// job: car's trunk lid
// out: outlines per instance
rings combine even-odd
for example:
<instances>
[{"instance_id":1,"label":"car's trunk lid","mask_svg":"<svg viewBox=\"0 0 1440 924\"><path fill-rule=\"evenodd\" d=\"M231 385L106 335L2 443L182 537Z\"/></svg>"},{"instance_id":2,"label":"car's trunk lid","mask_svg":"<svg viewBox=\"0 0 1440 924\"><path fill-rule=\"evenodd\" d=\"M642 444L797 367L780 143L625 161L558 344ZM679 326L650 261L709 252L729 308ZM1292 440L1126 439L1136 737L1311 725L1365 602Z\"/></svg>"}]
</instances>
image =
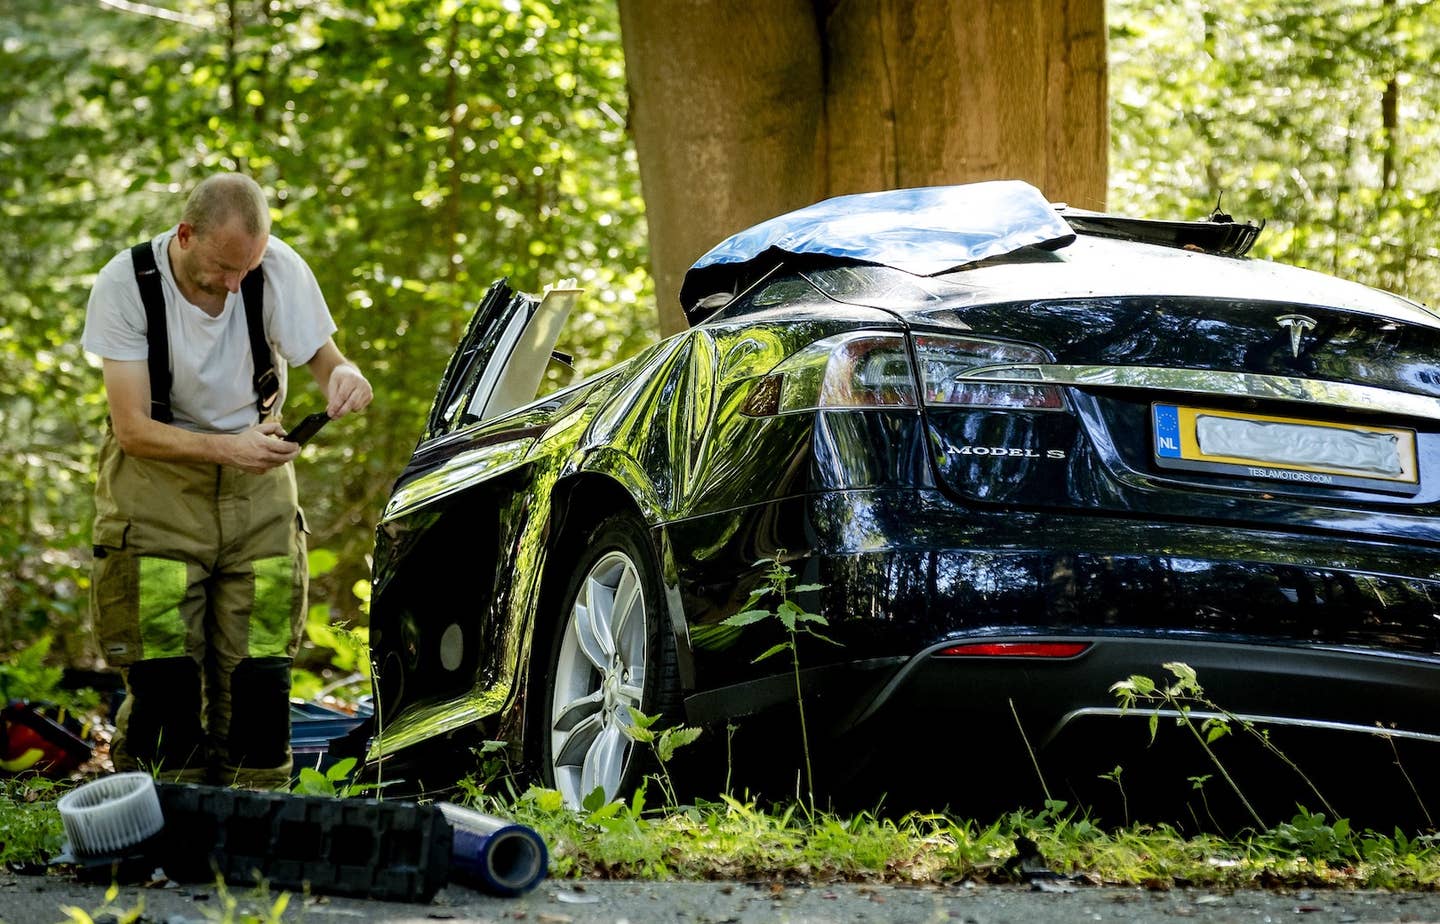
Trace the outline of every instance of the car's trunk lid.
<instances>
[{"instance_id":1,"label":"car's trunk lid","mask_svg":"<svg viewBox=\"0 0 1440 924\"><path fill-rule=\"evenodd\" d=\"M1440 391L1440 320L1425 308L1385 293L1284 266L1083 238L1063 253L1031 253L912 285L884 270L829 272L811 278L835 298L887 304L922 338L992 339L1038 347L1045 360L995 364L963 373L1000 389L1054 386L1064 397L1061 411L976 406L972 389L964 407L930 404L926 409L932 455L942 485L967 500L1258 522L1386 535L1396 530L1415 539L1440 542ZM1382 445L1384 458L1364 466L1348 459ZM1195 451L1209 433L1208 453ZM1140 276L1134 266L1160 266ZM1319 440L1319 448L1295 448Z\"/></svg>"}]
</instances>

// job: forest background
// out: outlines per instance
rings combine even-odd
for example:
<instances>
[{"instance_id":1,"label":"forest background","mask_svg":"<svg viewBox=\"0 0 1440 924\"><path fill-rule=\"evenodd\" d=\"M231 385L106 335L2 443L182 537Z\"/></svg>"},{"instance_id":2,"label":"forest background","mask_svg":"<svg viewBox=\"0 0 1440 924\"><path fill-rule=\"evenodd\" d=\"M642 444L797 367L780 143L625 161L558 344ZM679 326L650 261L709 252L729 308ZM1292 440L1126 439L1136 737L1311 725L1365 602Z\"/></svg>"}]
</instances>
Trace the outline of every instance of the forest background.
<instances>
[{"instance_id":1,"label":"forest background","mask_svg":"<svg viewBox=\"0 0 1440 924\"><path fill-rule=\"evenodd\" d=\"M327 624L364 626L373 528L392 483L413 448L444 366L478 296L498 276L529 292L569 276L589 293L560 344L584 374L620 360L660 335L646 248L644 204L628 120L624 60L615 3L602 0L169 0L164 8L123 0L0 0L0 542L0 658L52 635L57 658L85 664L90 656L87 610L92 474L106 411L98 363L79 346L88 291L98 269L116 252L173 224L185 192L204 174L243 166L271 192L277 232L310 260L338 324L340 347L362 365L376 390L372 409L330 427L296 466L312 538L311 667L329 664ZM1440 305L1440 156L1440 3L1423 0L1109 0L1110 211L1151 217L1205 217L1218 202L1237 218L1268 221L1254 255L1309 266ZM307 372L298 370L290 392L291 421L321 405Z\"/></svg>"}]
</instances>

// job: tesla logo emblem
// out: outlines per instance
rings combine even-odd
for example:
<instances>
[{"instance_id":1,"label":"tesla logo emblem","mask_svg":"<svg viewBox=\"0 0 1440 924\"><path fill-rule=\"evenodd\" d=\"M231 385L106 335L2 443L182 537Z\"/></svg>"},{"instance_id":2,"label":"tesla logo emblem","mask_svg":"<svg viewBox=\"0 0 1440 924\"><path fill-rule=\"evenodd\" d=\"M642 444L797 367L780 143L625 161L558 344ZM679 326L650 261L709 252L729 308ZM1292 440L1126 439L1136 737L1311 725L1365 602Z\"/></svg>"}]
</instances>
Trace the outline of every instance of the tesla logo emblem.
<instances>
[{"instance_id":1,"label":"tesla logo emblem","mask_svg":"<svg viewBox=\"0 0 1440 924\"><path fill-rule=\"evenodd\" d=\"M1299 314L1289 314L1276 317L1276 321L1279 326L1289 332L1292 355L1297 358L1300 354L1302 341L1305 333L1313 329L1317 322L1313 319L1307 316Z\"/></svg>"}]
</instances>

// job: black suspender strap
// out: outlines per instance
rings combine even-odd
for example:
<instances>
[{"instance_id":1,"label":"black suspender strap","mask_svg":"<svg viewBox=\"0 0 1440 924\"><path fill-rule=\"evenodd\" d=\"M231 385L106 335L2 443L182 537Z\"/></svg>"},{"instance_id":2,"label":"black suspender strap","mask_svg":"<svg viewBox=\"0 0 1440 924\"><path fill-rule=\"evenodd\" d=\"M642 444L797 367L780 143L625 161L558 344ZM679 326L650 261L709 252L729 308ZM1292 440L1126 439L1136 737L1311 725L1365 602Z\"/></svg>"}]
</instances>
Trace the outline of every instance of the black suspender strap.
<instances>
[{"instance_id":1,"label":"black suspender strap","mask_svg":"<svg viewBox=\"0 0 1440 924\"><path fill-rule=\"evenodd\" d=\"M161 279L150 240L133 246L130 251L137 283L146 314L149 376L150 382L152 419L169 424L173 418L170 403L171 379L168 332Z\"/></svg>"},{"instance_id":2,"label":"black suspender strap","mask_svg":"<svg viewBox=\"0 0 1440 924\"><path fill-rule=\"evenodd\" d=\"M254 369L252 382L257 395L257 408L262 420L269 414L279 393L278 378L275 372L272 353L264 334L263 301L264 275L260 267L256 267L242 279L241 288Z\"/></svg>"},{"instance_id":3,"label":"black suspender strap","mask_svg":"<svg viewBox=\"0 0 1440 924\"><path fill-rule=\"evenodd\" d=\"M170 401L172 377L169 361L169 342L163 288L151 241L146 241L132 247L130 251L136 279L146 316L149 373L151 394L151 417L166 424L174 421ZM264 272L257 266L242 279L241 288L254 368L252 382L257 395L257 408L263 420L270 412L280 391L272 354L264 333L263 300Z\"/></svg>"}]
</instances>

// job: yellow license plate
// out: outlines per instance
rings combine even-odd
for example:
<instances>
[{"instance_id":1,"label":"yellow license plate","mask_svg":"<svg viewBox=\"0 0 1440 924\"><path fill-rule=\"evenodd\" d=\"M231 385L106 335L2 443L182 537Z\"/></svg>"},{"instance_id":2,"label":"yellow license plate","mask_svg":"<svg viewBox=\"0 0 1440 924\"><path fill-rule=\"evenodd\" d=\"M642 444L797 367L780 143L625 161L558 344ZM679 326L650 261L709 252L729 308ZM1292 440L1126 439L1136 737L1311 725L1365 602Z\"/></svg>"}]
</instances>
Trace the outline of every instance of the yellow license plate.
<instances>
[{"instance_id":1,"label":"yellow license plate","mask_svg":"<svg viewBox=\"0 0 1440 924\"><path fill-rule=\"evenodd\" d=\"M1415 432L1411 429L1322 422L1297 418L1252 414L1159 403L1152 405L1155 461L1162 467L1328 487L1412 491L1418 489L1419 479Z\"/></svg>"}]
</instances>

